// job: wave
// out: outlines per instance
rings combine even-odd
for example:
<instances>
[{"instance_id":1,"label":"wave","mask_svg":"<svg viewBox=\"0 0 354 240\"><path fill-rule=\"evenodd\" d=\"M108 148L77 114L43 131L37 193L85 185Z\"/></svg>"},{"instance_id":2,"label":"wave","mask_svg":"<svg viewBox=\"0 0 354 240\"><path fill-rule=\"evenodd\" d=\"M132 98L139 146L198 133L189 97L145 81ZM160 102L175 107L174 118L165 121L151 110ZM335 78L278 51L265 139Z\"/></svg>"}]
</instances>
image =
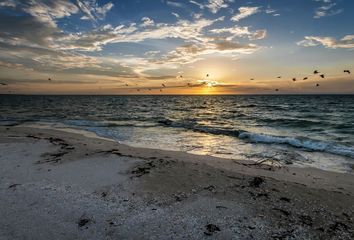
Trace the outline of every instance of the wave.
<instances>
[{"instance_id":1,"label":"wave","mask_svg":"<svg viewBox=\"0 0 354 240\"><path fill-rule=\"evenodd\" d=\"M78 120L66 120L68 121L64 121L64 124L81 127L154 127L158 125L157 123L153 123L140 121L132 121L134 120L126 121L96 121Z\"/></svg>"},{"instance_id":2,"label":"wave","mask_svg":"<svg viewBox=\"0 0 354 240\"><path fill-rule=\"evenodd\" d=\"M349 157L354 159L354 147L342 145L337 143L321 141L303 137L294 137L270 135L250 132L243 129L239 129L211 126L203 125L199 123L194 119L186 119L177 121L163 118L155 122L150 122L133 120L127 121L105 121L83 120L67 120L62 123L76 127L81 127L95 132L100 130L94 130L94 128L104 128L127 127L155 127L160 126L176 128L181 128L197 132L216 135L221 135L238 138L252 143L273 144L284 144L292 147L305 149L311 151L324 152ZM25 123L26 121L17 121L1 120L0 125L5 126L13 126Z\"/></svg>"},{"instance_id":3,"label":"wave","mask_svg":"<svg viewBox=\"0 0 354 240\"><path fill-rule=\"evenodd\" d=\"M23 124L30 122L35 122L35 120L0 120L0 126L6 126L8 127L15 126Z\"/></svg>"},{"instance_id":4,"label":"wave","mask_svg":"<svg viewBox=\"0 0 354 240\"><path fill-rule=\"evenodd\" d=\"M237 137L239 133L239 132L233 129L229 129L212 127L207 126L198 124L196 120L190 119L185 120L181 121L175 121L168 119L162 119L164 120L159 120L158 123L166 127L182 128L185 129L191 130L197 132L213 134L218 135L224 135Z\"/></svg>"},{"instance_id":5,"label":"wave","mask_svg":"<svg viewBox=\"0 0 354 240\"><path fill-rule=\"evenodd\" d=\"M239 138L242 139L247 140L254 143L275 144L286 144L293 147L306 149L312 151L316 151L329 153L354 158L354 147L350 147L333 143L315 140L306 138L296 137L274 136L273 135L259 134L247 132L243 132L239 134Z\"/></svg>"},{"instance_id":6,"label":"wave","mask_svg":"<svg viewBox=\"0 0 354 240\"><path fill-rule=\"evenodd\" d=\"M221 135L229 136L234 137L254 143L273 144L285 144L292 147L300 148L312 151L324 152L333 154L338 155L354 158L354 147L346 146L330 142L321 141L307 138L303 137L291 137L262 134L249 132L241 129L229 129L206 126L202 125L198 125L195 121L189 120L187 121L177 122L170 120L167 119L159 121L159 123L167 127L178 127L198 132L210 134Z\"/></svg>"},{"instance_id":7,"label":"wave","mask_svg":"<svg viewBox=\"0 0 354 240\"><path fill-rule=\"evenodd\" d=\"M299 128L310 127L315 126L319 126L324 127L329 126L329 123L324 122L322 121L305 119L285 118L258 118L257 121L262 123L271 124L281 125L290 127Z\"/></svg>"}]
</instances>

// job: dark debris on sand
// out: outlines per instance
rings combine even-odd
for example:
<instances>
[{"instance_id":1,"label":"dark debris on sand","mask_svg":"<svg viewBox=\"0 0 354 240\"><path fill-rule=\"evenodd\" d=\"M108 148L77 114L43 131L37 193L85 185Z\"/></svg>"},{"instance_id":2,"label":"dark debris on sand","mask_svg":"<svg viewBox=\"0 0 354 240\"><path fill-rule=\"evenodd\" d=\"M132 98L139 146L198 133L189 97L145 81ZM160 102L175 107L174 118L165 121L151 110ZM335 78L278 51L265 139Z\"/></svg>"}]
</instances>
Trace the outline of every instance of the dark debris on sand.
<instances>
[{"instance_id":1,"label":"dark debris on sand","mask_svg":"<svg viewBox=\"0 0 354 240\"><path fill-rule=\"evenodd\" d=\"M50 137L48 138L43 138L43 139L48 140L51 144L55 145L60 146L60 150L58 152L54 153L49 153L42 155L45 157L47 157L45 161L44 162L48 162L57 163L61 161L63 156L70 153L70 151L75 149L75 147L70 144L69 144L64 140L60 138L56 138ZM26 136L31 138L38 139L42 139L42 138L36 136L30 135L28 135ZM43 161L37 161L38 164L42 163Z\"/></svg>"},{"instance_id":2,"label":"dark debris on sand","mask_svg":"<svg viewBox=\"0 0 354 240\"><path fill-rule=\"evenodd\" d=\"M285 197L281 197L279 200L286 202L290 202L291 200L289 198Z\"/></svg>"},{"instance_id":3,"label":"dark debris on sand","mask_svg":"<svg viewBox=\"0 0 354 240\"><path fill-rule=\"evenodd\" d=\"M313 225L313 221L311 217L307 215L301 215L299 218L301 223L304 225L312 226Z\"/></svg>"},{"instance_id":4,"label":"dark debris on sand","mask_svg":"<svg viewBox=\"0 0 354 240\"><path fill-rule=\"evenodd\" d=\"M12 184L7 188L12 189L10 188L16 189L16 187L22 185L20 184Z\"/></svg>"},{"instance_id":5,"label":"dark debris on sand","mask_svg":"<svg viewBox=\"0 0 354 240\"><path fill-rule=\"evenodd\" d=\"M111 149L109 150L96 152L98 153L113 154L119 156L123 156L123 154L118 150L120 149Z\"/></svg>"},{"instance_id":6,"label":"dark debris on sand","mask_svg":"<svg viewBox=\"0 0 354 240\"><path fill-rule=\"evenodd\" d=\"M255 177L249 182L249 186L252 187L256 188L261 187L259 186L265 182L265 180L263 178L259 177Z\"/></svg>"},{"instance_id":7,"label":"dark debris on sand","mask_svg":"<svg viewBox=\"0 0 354 240\"><path fill-rule=\"evenodd\" d=\"M204 233L206 235L210 236L214 234L216 232L217 232L221 231L219 227L214 224L208 224L205 226L206 230Z\"/></svg>"},{"instance_id":8,"label":"dark debris on sand","mask_svg":"<svg viewBox=\"0 0 354 240\"><path fill-rule=\"evenodd\" d=\"M81 228L85 227L87 230L88 226L86 226L94 221L90 218L84 215L82 215L77 222L79 228Z\"/></svg>"},{"instance_id":9,"label":"dark debris on sand","mask_svg":"<svg viewBox=\"0 0 354 240\"><path fill-rule=\"evenodd\" d=\"M135 168L130 172L136 176L134 177L140 177L146 174L150 173L151 168L157 167L155 165L155 163L154 165L152 161L148 162L146 164L135 167Z\"/></svg>"},{"instance_id":10,"label":"dark debris on sand","mask_svg":"<svg viewBox=\"0 0 354 240\"><path fill-rule=\"evenodd\" d=\"M152 169L163 166L166 166L175 162L172 160L157 159L151 160L152 158L147 158L147 159L142 158L140 159L149 160L144 163L144 164L136 166L131 172L133 175L134 173L134 177L140 177L151 172Z\"/></svg>"},{"instance_id":11,"label":"dark debris on sand","mask_svg":"<svg viewBox=\"0 0 354 240\"><path fill-rule=\"evenodd\" d=\"M279 211L281 213L286 216L290 216L288 215L292 214L288 211L283 209L277 208L273 208L273 210Z\"/></svg>"}]
</instances>

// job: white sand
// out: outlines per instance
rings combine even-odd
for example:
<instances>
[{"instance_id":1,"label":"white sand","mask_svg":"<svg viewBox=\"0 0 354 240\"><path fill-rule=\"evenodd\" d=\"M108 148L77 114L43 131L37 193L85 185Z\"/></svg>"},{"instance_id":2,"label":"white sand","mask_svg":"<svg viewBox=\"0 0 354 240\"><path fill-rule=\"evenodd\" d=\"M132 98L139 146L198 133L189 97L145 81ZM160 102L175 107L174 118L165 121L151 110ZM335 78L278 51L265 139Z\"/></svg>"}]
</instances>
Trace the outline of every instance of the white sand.
<instances>
[{"instance_id":1,"label":"white sand","mask_svg":"<svg viewBox=\"0 0 354 240\"><path fill-rule=\"evenodd\" d=\"M248 167L232 160L205 156L198 156L180 152L166 151L130 147L80 132L61 131L24 127L0 127L0 217L0 239L202 239L206 238L231 239L353 239L353 214L354 176L349 174L332 173L315 169L283 168L271 171L254 167ZM255 176L262 176L264 181L258 187L251 184ZM217 228L208 228L208 224L214 224Z\"/></svg>"}]
</instances>

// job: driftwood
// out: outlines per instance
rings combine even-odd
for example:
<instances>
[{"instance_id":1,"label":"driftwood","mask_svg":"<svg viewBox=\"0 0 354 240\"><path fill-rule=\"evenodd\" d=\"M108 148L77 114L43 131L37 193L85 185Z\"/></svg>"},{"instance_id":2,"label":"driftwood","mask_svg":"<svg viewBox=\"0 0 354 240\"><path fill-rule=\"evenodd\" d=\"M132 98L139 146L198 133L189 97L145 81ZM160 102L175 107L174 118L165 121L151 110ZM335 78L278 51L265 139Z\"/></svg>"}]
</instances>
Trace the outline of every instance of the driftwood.
<instances>
[{"instance_id":1,"label":"driftwood","mask_svg":"<svg viewBox=\"0 0 354 240\"><path fill-rule=\"evenodd\" d=\"M253 162L251 163L243 163L239 161L233 161L236 163L245 166L249 167L254 166L263 167L267 167L268 170L273 170L283 168L285 168L284 164L276 157L280 155L279 153L276 153L272 156L267 156L255 162L254 162L251 160L249 160L254 155L246 155L246 159L247 157L250 162L251 161Z\"/></svg>"}]
</instances>

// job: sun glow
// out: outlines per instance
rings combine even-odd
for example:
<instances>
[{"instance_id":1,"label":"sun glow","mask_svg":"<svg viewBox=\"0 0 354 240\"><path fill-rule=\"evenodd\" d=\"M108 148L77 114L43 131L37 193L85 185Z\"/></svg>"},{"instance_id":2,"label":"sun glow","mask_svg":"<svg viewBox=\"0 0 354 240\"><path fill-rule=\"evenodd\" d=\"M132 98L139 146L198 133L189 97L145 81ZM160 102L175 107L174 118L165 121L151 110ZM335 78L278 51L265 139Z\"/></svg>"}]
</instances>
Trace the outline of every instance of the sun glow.
<instances>
[{"instance_id":1,"label":"sun glow","mask_svg":"<svg viewBox=\"0 0 354 240\"><path fill-rule=\"evenodd\" d=\"M208 80L204 79L206 80L198 80L198 83L203 86L209 87L210 88L218 85L220 84L216 81L212 80Z\"/></svg>"},{"instance_id":2,"label":"sun glow","mask_svg":"<svg viewBox=\"0 0 354 240\"><path fill-rule=\"evenodd\" d=\"M197 81L197 85L199 85L198 89L198 93L201 94L206 95L211 94L215 94L216 89L215 87L220 85L220 83L216 81L208 79L202 79L204 80L199 80Z\"/></svg>"}]
</instances>

